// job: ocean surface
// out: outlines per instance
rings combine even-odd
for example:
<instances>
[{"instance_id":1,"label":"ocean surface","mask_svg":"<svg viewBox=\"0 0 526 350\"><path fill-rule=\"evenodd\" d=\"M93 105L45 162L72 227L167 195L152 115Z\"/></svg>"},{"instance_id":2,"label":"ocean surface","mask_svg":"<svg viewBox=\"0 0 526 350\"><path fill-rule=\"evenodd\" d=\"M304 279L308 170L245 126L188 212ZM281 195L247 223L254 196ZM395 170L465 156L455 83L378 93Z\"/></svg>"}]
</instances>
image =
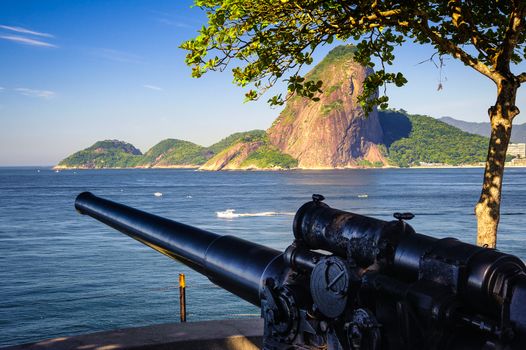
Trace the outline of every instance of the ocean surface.
<instances>
[{"instance_id":1,"label":"ocean surface","mask_svg":"<svg viewBox=\"0 0 526 350\"><path fill-rule=\"evenodd\" d=\"M44 168L0 168L0 346L31 342L47 338L120 328L172 322L178 322L179 314L177 282L179 273L186 273L187 283L188 321L214 319L252 317L260 315L258 309L217 287L195 272L89 217L79 215L72 205L77 194L86 191L150 212L221 234L229 234L283 250L292 240L291 224L295 211L315 193L322 193L330 206L387 220L397 211L410 211L417 215L410 223L419 232L438 237L453 236L474 244L476 233L476 223L473 208L480 193L482 169L399 169L271 172L201 172L190 170L74 170L57 172ZM506 169L498 247L526 259L526 169ZM230 218L218 218L215 212L233 209L241 216Z\"/></svg>"}]
</instances>

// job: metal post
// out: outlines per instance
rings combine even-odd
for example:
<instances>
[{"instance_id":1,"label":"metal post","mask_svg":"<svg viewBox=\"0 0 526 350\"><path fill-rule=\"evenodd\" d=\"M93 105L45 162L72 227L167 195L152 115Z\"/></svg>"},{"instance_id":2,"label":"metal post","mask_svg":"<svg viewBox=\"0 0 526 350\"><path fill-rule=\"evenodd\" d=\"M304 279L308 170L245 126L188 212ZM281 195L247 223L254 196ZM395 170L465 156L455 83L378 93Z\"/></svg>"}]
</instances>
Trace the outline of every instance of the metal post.
<instances>
[{"instance_id":1,"label":"metal post","mask_svg":"<svg viewBox=\"0 0 526 350\"><path fill-rule=\"evenodd\" d=\"M180 321L182 322L186 322L186 302L185 285L186 287L185 280L185 275L181 273L179 275L179 283L180 303Z\"/></svg>"}]
</instances>

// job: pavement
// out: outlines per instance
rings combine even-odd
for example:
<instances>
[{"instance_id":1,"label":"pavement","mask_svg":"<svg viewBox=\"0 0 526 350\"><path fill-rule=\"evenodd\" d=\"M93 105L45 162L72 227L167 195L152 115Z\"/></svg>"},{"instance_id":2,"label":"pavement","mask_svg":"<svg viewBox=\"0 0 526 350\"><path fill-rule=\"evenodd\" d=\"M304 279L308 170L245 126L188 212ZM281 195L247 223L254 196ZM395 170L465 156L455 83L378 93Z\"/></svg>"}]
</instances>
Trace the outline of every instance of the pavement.
<instances>
[{"instance_id":1,"label":"pavement","mask_svg":"<svg viewBox=\"0 0 526 350\"><path fill-rule=\"evenodd\" d=\"M61 350L75 349L80 350L112 350L116 349L189 350L209 349L214 350L251 350L260 349L262 344L263 322L260 318L225 320L165 324L116 330L43 340L38 342L2 348L0 350L42 350L46 349Z\"/></svg>"}]
</instances>

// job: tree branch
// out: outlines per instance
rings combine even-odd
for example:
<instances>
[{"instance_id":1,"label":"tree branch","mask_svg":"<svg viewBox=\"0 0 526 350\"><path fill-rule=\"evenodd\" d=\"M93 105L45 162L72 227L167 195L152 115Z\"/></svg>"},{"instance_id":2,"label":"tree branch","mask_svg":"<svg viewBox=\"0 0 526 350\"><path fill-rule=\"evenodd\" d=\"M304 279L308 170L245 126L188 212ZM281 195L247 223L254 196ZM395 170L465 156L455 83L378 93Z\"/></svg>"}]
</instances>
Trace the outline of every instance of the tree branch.
<instances>
[{"instance_id":1,"label":"tree branch","mask_svg":"<svg viewBox=\"0 0 526 350\"><path fill-rule=\"evenodd\" d=\"M523 72L517 76L517 80L518 79L520 83L522 83L526 82L526 72Z\"/></svg>"},{"instance_id":2,"label":"tree branch","mask_svg":"<svg viewBox=\"0 0 526 350\"><path fill-rule=\"evenodd\" d=\"M470 40L475 48L476 48L478 52L485 56L486 58L490 56L493 49L493 47L489 44L490 42L487 37L486 37L479 31L473 18L473 15L471 9L471 1L469 1L467 6L462 9L469 24L469 28L471 33Z\"/></svg>"},{"instance_id":3,"label":"tree branch","mask_svg":"<svg viewBox=\"0 0 526 350\"><path fill-rule=\"evenodd\" d=\"M500 72L509 72L510 67L509 66L511 57L516 46L518 38L524 24L524 18L526 14L526 6L523 0L515 0L513 3L513 8L510 15L510 19L505 34L503 42L496 55L496 60L495 62L496 70Z\"/></svg>"},{"instance_id":4,"label":"tree branch","mask_svg":"<svg viewBox=\"0 0 526 350\"><path fill-rule=\"evenodd\" d=\"M399 10L392 10L364 16L358 19L351 17L348 20L351 26L356 27L360 27L366 29L370 29L385 26L391 25L408 26L408 21L400 21L394 17L402 12Z\"/></svg>"},{"instance_id":5,"label":"tree branch","mask_svg":"<svg viewBox=\"0 0 526 350\"><path fill-rule=\"evenodd\" d=\"M451 42L451 41L444 38L437 32L431 29L428 24L428 20L425 14L419 13L421 19L420 26L422 31L427 34L430 39L443 51L462 61L466 65L471 67L495 82L501 79L501 75L492 70L486 65L473 57L456 45Z\"/></svg>"}]
</instances>

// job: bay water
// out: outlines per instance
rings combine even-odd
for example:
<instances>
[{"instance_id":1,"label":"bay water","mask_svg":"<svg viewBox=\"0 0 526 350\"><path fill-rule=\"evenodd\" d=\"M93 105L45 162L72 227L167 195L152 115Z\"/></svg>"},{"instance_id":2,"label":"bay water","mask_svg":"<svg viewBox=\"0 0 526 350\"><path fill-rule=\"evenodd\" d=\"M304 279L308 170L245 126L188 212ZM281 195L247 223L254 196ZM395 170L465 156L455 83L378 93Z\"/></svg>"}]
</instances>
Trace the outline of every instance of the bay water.
<instances>
[{"instance_id":1,"label":"bay water","mask_svg":"<svg viewBox=\"0 0 526 350\"><path fill-rule=\"evenodd\" d=\"M187 280L187 316L189 321L260 316L258 309L217 287L197 273L89 217L78 215L73 206L76 194L85 191L146 211L221 234L230 234L281 250L293 241L291 226L294 212L315 193L323 193L329 206L391 221L393 212L408 211L416 215L411 224L417 232L439 237L453 236L470 243L475 243L476 223L473 208L480 193L483 169L477 168L435 169L383 169L269 172L202 172L189 169L71 170L56 172L48 168L0 168L0 346L31 342L47 338L113 329L179 321L177 274L185 272ZM506 169L498 246L500 250L526 258L526 169L510 168ZM216 212L234 209L239 216L231 218L218 218Z\"/></svg>"}]
</instances>

